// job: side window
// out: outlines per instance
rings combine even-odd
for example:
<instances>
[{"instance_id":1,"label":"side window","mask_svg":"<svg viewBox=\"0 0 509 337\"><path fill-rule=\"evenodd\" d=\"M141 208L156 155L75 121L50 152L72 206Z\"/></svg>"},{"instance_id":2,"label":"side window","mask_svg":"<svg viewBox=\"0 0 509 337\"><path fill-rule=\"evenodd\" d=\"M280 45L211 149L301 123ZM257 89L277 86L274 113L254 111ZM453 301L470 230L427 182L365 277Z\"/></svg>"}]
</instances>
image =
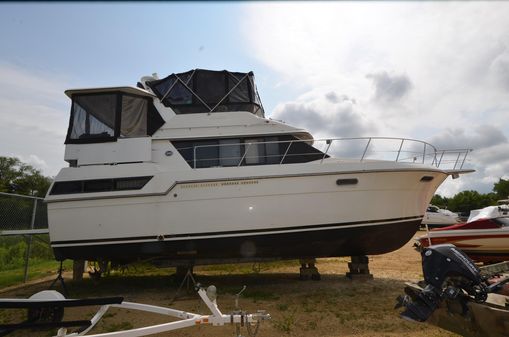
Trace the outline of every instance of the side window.
<instances>
[{"instance_id":1,"label":"side window","mask_svg":"<svg viewBox=\"0 0 509 337\"><path fill-rule=\"evenodd\" d=\"M108 92L86 93L71 93L72 100L71 115L65 143L70 144L96 143L103 142L111 142L115 141L119 138L125 138L144 137L153 135L165 122L154 106L150 98L140 96L120 91L106 91Z\"/></svg>"},{"instance_id":2,"label":"side window","mask_svg":"<svg viewBox=\"0 0 509 337\"><path fill-rule=\"evenodd\" d=\"M265 160L266 164L279 164L281 159L280 147L280 143L278 143L279 138L277 137L266 137L265 141L267 142L265 145L265 149L266 153Z\"/></svg>"},{"instance_id":3,"label":"side window","mask_svg":"<svg viewBox=\"0 0 509 337\"><path fill-rule=\"evenodd\" d=\"M200 168L213 167L219 166L219 158L218 141L214 140L208 141L203 141L196 144L195 152L196 156L196 168Z\"/></svg>"},{"instance_id":4,"label":"side window","mask_svg":"<svg viewBox=\"0 0 509 337\"><path fill-rule=\"evenodd\" d=\"M72 115L73 117L71 131L68 138L72 140L93 139L107 139L115 136L116 97L116 94L96 94L94 95L88 95L78 96L73 99Z\"/></svg>"},{"instance_id":5,"label":"side window","mask_svg":"<svg viewBox=\"0 0 509 337\"><path fill-rule=\"evenodd\" d=\"M239 162L242 157L241 152L241 148L240 139L225 139L219 140L219 156L220 166L238 166Z\"/></svg>"},{"instance_id":6,"label":"side window","mask_svg":"<svg viewBox=\"0 0 509 337\"><path fill-rule=\"evenodd\" d=\"M295 140L288 137L274 136L272 137L244 138L217 139L194 141L177 141L173 144L178 150L180 154L188 163L192 167L200 168L215 167L225 167L238 166L241 159L243 158L242 162L239 166L250 165L259 165L280 164L284 154L286 155L282 164L301 163L324 159L328 157L319 150L304 142L297 141L292 143L284 141L291 140Z\"/></svg>"},{"instance_id":7,"label":"side window","mask_svg":"<svg viewBox=\"0 0 509 337\"><path fill-rule=\"evenodd\" d=\"M246 138L244 142L245 152L245 165L252 165L261 164L265 163L265 144L258 144L263 143L263 139L257 138Z\"/></svg>"},{"instance_id":8,"label":"side window","mask_svg":"<svg viewBox=\"0 0 509 337\"><path fill-rule=\"evenodd\" d=\"M142 137L147 135L147 115L148 103L147 99L126 95L122 95L122 107L120 135L122 137Z\"/></svg>"}]
</instances>

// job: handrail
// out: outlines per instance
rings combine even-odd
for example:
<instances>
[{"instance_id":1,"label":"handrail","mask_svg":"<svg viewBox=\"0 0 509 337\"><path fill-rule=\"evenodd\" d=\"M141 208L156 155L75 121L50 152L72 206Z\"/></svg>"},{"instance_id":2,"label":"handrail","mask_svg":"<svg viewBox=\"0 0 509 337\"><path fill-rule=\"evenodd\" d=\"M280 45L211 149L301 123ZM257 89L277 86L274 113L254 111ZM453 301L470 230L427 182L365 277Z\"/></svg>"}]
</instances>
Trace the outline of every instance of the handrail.
<instances>
[{"instance_id":1,"label":"handrail","mask_svg":"<svg viewBox=\"0 0 509 337\"><path fill-rule=\"evenodd\" d=\"M395 153L395 159L383 159L388 161L403 162L410 160L424 164L429 160L431 166L439 167L444 164L453 164L453 169L462 169L465 163L468 154L473 149L453 149L439 150L431 144L424 141L409 138L391 137L346 137L342 138L333 138L312 140L300 139L259 142L218 144L204 145L198 145L193 147L193 167L196 168L199 161L205 161L225 159L239 159L237 165L227 165L241 167L246 157L253 157L247 154L252 145L279 144L288 144L284 153L276 155L277 157L281 156L280 165L284 163L286 158L297 155L311 155L311 153L289 154L289 150L294 143L312 143L316 149L316 144L324 142L325 146L320 162L321 164L330 155L330 151L333 144L341 144L341 142L354 141L367 141L365 146L360 151L362 154L359 160L361 162L369 158L374 154L380 154ZM245 146L243 155L225 158L211 158L197 159L198 149L214 147L215 148L225 147L228 146ZM395 145L395 150L376 150L377 145L377 141L398 141L399 145ZM418 151L418 147L412 147L412 144L422 144L422 149ZM258 155L257 158L268 158L274 155ZM404 145L410 144L411 148L403 151ZM445 159L451 155L457 155L455 159ZM408 154L405 156L401 155Z\"/></svg>"}]
</instances>

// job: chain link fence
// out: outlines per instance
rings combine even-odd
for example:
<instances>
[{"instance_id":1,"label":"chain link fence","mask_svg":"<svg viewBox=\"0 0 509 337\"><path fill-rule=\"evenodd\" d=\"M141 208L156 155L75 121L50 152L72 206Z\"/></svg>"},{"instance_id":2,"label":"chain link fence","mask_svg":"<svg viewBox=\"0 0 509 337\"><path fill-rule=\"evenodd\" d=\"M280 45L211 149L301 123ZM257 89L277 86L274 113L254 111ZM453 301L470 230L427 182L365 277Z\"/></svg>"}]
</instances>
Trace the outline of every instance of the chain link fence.
<instances>
[{"instance_id":1,"label":"chain link fence","mask_svg":"<svg viewBox=\"0 0 509 337\"><path fill-rule=\"evenodd\" d=\"M42 198L4 193L0 192L0 231L11 230L48 229L47 205L44 203Z\"/></svg>"},{"instance_id":2,"label":"chain link fence","mask_svg":"<svg viewBox=\"0 0 509 337\"><path fill-rule=\"evenodd\" d=\"M43 198L21 195L0 192L0 236L22 236L26 241L26 250L24 258L24 282L28 281L28 270L34 235L47 233L48 226L47 205L43 202Z\"/></svg>"}]
</instances>

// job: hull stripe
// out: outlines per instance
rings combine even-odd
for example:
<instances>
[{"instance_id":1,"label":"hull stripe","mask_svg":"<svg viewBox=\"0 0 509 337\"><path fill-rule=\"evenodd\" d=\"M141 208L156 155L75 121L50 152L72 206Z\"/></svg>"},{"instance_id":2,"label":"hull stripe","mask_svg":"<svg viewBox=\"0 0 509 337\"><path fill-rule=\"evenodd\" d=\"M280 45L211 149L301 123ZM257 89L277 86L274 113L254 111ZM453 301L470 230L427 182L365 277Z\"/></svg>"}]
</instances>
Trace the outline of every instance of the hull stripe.
<instances>
[{"instance_id":1,"label":"hull stripe","mask_svg":"<svg viewBox=\"0 0 509 337\"><path fill-rule=\"evenodd\" d=\"M200 233L176 234L178 235L171 234L165 235L163 240L158 239L156 235L135 237L94 239L84 240L54 241L50 242L53 247L59 247L85 245L92 245L98 243L113 243L111 244L159 241L174 241L194 239L203 239L227 237L236 237L250 235L258 235L277 234L337 229L363 227L377 225L384 225L388 223L394 223L412 221L417 221L422 219L423 215L417 216L389 219L361 221L354 222L330 224L301 226L278 228L270 228L254 230L246 230L218 232Z\"/></svg>"}]
</instances>

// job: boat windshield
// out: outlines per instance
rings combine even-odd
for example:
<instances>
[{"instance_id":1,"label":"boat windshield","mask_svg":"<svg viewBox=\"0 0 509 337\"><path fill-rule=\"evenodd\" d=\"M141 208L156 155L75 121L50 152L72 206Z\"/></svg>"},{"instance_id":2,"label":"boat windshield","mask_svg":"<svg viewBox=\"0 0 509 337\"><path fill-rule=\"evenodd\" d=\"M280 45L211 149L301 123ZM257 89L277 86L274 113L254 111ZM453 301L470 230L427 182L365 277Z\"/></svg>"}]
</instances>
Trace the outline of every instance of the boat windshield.
<instances>
[{"instance_id":1,"label":"boat windshield","mask_svg":"<svg viewBox=\"0 0 509 337\"><path fill-rule=\"evenodd\" d=\"M72 95L72 101L71 114L68 132L65 144L80 143L92 143L114 141L119 138L129 138L150 136L165 122L154 107L151 98L133 95L121 92L95 92L97 93L75 94Z\"/></svg>"},{"instance_id":2,"label":"boat windshield","mask_svg":"<svg viewBox=\"0 0 509 337\"><path fill-rule=\"evenodd\" d=\"M498 217L500 218L492 219L499 223L502 227L509 227L509 217Z\"/></svg>"},{"instance_id":3,"label":"boat windshield","mask_svg":"<svg viewBox=\"0 0 509 337\"><path fill-rule=\"evenodd\" d=\"M166 107L170 107L174 110L176 114L195 113L225 112L234 111L247 111L262 117L264 116L264 112L256 87L254 80L254 75L252 72L246 73L223 71L214 71L208 70L197 69L183 73L172 74L163 79L145 82Z\"/></svg>"}]
</instances>

